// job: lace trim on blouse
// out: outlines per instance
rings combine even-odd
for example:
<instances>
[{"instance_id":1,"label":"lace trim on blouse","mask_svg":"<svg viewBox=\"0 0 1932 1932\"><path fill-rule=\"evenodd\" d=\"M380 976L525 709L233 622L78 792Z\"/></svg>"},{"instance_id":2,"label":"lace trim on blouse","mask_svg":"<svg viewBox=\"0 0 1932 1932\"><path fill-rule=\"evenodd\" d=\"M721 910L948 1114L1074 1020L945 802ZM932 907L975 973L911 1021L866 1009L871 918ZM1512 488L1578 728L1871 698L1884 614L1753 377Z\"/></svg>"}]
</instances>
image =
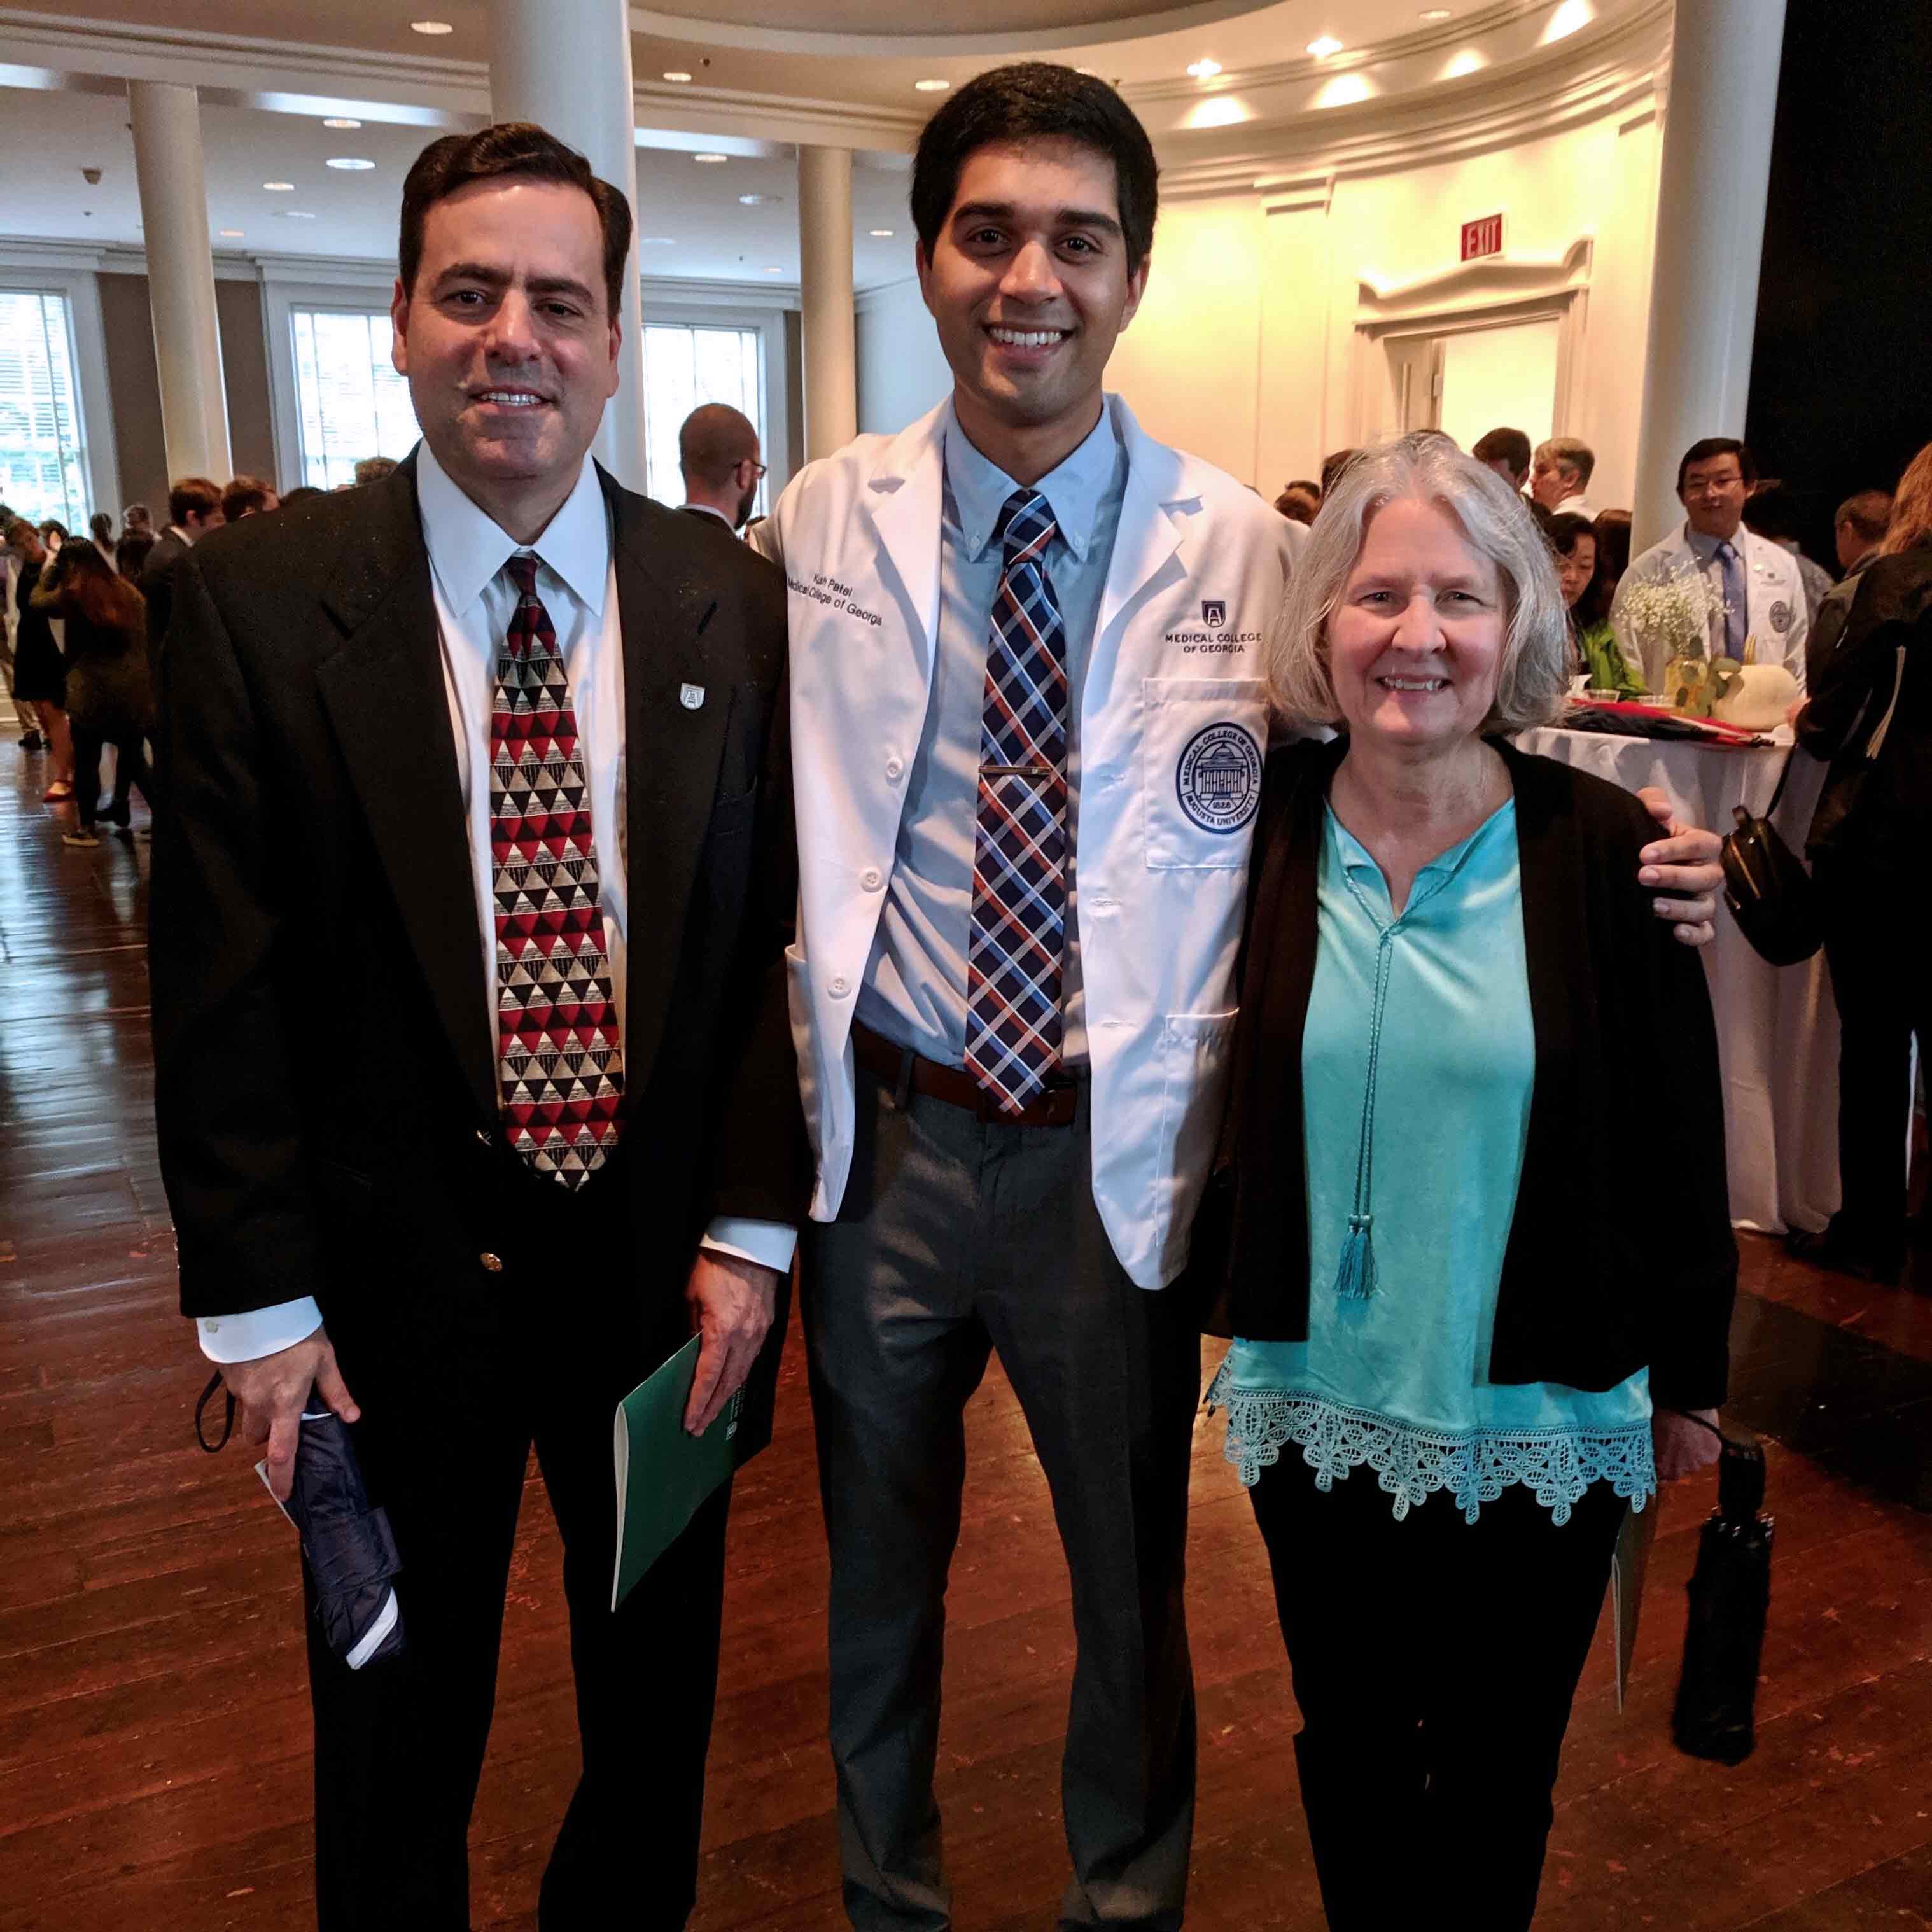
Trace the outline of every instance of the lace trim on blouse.
<instances>
[{"instance_id":1,"label":"lace trim on blouse","mask_svg":"<svg viewBox=\"0 0 1932 1932\"><path fill-rule=\"evenodd\" d=\"M1574 1505L1593 1483L1606 1481L1638 1510L1657 1487L1651 1431L1647 1422L1609 1432L1476 1430L1461 1434L1420 1429L1303 1391L1234 1388L1225 1361L1206 1398L1208 1407L1226 1404L1228 1428L1222 1454L1250 1487L1291 1443L1298 1448L1324 1492L1363 1463L1373 1470L1398 1521L1436 1490L1450 1490L1468 1523L1477 1522L1482 1503L1496 1501L1507 1486L1529 1486L1558 1526L1568 1522Z\"/></svg>"}]
</instances>

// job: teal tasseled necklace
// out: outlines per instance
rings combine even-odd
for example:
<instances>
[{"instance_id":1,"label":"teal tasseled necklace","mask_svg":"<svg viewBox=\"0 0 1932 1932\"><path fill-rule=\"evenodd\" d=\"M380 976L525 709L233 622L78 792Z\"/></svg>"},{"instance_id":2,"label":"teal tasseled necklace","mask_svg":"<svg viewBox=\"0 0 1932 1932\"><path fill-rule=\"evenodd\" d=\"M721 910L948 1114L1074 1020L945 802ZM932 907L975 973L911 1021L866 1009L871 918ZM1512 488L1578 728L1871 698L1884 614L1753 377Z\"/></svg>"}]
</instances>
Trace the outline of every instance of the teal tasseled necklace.
<instances>
[{"instance_id":1,"label":"teal tasseled necklace","mask_svg":"<svg viewBox=\"0 0 1932 1932\"><path fill-rule=\"evenodd\" d=\"M1373 1131L1382 1030L1396 938L1424 904L1454 882L1468 860L1483 827L1479 826L1463 842L1453 862L1444 868L1440 858L1421 869L1402 914L1384 922L1373 903L1357 881L1339 848L1334 854L1343 880L1378 932L1377 954L1353 1202L1336 1273L1335 1292L1343 1300L1366 1300L1374 1291L1376 1274L1372 1237ZM1337 830L1345 830L1330 806L1329 816Z\"/></svg>"}]
</instances>

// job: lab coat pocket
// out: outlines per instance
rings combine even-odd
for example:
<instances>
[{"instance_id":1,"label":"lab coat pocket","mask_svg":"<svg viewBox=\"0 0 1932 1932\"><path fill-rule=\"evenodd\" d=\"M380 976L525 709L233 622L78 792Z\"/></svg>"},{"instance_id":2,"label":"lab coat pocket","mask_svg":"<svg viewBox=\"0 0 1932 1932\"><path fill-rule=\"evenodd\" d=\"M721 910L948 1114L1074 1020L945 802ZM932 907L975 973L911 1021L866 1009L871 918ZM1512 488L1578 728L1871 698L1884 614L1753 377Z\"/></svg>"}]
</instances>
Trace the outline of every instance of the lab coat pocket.
<instances>
[{"instance_id":1,"label":"lab coat pocket","mask_svg":"<svg viewBox=\"0 0 1932 1932\"><path fill-rule=\"evenodd\" d=\"M1237 1013L1232 1010L1220 1013L1167 1015L1162 1024L1161 1048L1162 1118L1154 1203L1163 1274L1178 1266L1214 1156L1222 1123Z\"/></svg>"},{"instance_id":2,"label":"lab coat pocket","mask_svg":"<svg viewBox=\"0 0 1932 1932\"><path fill-rule=\"evenodd\" d=\"M1146 866L1150 869L1240 868L1246 862L1250 830L1259 806L1267 735L1265 686L1253 678L1149 678L1142 679L1140 748Z\"/></svg>"}]
</instances>

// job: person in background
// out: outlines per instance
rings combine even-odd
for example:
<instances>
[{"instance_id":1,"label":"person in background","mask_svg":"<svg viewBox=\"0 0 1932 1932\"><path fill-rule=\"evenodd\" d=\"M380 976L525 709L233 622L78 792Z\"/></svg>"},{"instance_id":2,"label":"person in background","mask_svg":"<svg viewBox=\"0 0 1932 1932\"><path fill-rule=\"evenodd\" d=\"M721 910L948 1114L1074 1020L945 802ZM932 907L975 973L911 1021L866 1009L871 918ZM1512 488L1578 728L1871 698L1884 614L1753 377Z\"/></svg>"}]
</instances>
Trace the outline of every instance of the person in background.
<instances>
[{"instance_id":1,"label":"person in background","mask_svg":"<svg viewBox=\"0 0 1932 1932\"><path fill-rule=\"evenodd\" d=\"M57 554L69 539L70 534L66 526L57 520L47 518L38 526L38 534L50 557Z\"/></svg>"},{"instance_id":2,"label":"person in background","mask_svg":"<svg viewBox=\"0 0 1932 1932\"><path fill-rule=\"evenodd\" d=\"M734 534L743 528L755 504L760 482L766 472L756 428L741 412L724 404L701 404L684 420L679 433L680 469L685 483L685 512L718 521Z\"/></svg>"},{"instance_id":3,"label":"person in background","mask_svg":"<svg viewBox=\"0 0 1932 1932\"><path fill-rule=\"evenodd\" d=\"M126 506L122 514L123 531L143 530L152 532L152 512L145 503L136 502Z\"/></svg>"},{"instance_id":4,"label":"person in background","mask_svg":"<svg viewBox=\"0 0 1932 1932\"><path fill-rule=\"evenodd\" d=\"M1312 524L1320 508L1322 494L1320 483L1305 479L1288 482L1274 502L1276 512L1292 520L1306 526Z\"/></svg>"},{"instance_id":5,"label":"person in background","mask_svg":"<svg viewBox=\"0 0 1932 1932\"><path fill-rule=\"evenodd\" d=\"M170 485L168 502L169 524L148 554L137 585L146 602L151 670L158 663L160 650L172 611L175 568L200 537L224 524L220 488L211 479L197 476L177 478Z\"/></svg>"},{"instance_id":6,"label":"person in background","mask_svg":"<svg viewBox=\"0 0 1932 1932\"><path fill-rule=\"evenodd\" d=\"M126 529L115 547L114 560L116 569L124 579L138 586L142 570L158 540L151 529Z\"/></svg>"},{"instance_id":7,"label":"person in background","mask_svg":"<svg viewBox=\"0 0 1932 1932\"><path fill-rule=\"evenodd\" d=\"M1328 1924L1338 1932L1390 1932L1455 1920L1489 1932L1520 1932L1534 1916L1562 1741L1627 1508L1714 1457L1738 1256L1730 1224L1717 1039L1702 968L1654 919L1634 863L1654 827L1636 798L1598 778L1514 749L1504 734L1556 716L1566 686L1565 618L1547 550L1506 482L1444 443L1412 435L1362 455L1324 508L1270 634L1269 691L1284 722L1335 726L1336 742L1288 743L1270 756L1256 830L1225 1147L1232 1188L1217 1328L1236 1337L1211 1393L1267 1546L1302 1725L1294 1755ZM1601 1181L1598 1151L1642 1145L1660 1179L1634 1203ZM1630 1052L1598 1016L1630 1011L1673 1016L1668 1054Z\"/></svg>"},{"instance_id":8,"label":"person in background","mask_svg":"<svg viewBox=\"0 0 1932 1932\"><path fill-rule=\"evenodd\" d=\"M1603 608L1591 614L1607 619L1611 600L1629 566L1631 547L1632 514L1628 508L1610 508L1599 512L1592 523L1598 539L1598 574L1595 584Z\"/></svg>"},{"instance_id":9,"label":"person in background","mask_svg":"<svg viewBox=\"0 0 1932 1932\"><path fill-rule=\"evenodd\" d=\"M397 459L379 454L358 460L354 466L354 484L358 487L378 482L393 473L398 466Z\"/></svg>"},{"instance_id":10,"label":"person in background","mask_svg":"<svg viewBox=\"0 0 1932 1932\"><path fill-rule=\"evenodd\" d=\"M14 586L23 558L9 537L11 526L19 519L10 506L0 500L0 670L4 670L18 718L23 728L19 744L23 752L37 753L46 749L34 704L14 692L15 613L14 608Z\"/></svg>"},{"instance_id":11,"label":"person in background","mask_svg":"<svg viewBox=\"0 0 1932 1932\"><path fill-rule=\"evenodd\" d=\"M1620 698L1640 695L1643 688L1622 656L1606 616L1590 617L1586 614L1598 584L1600 562L1597 534L1591 520L1565 511L1553 515L1549 537L1558 566L1558 583L1580 668L1588 674L1592 692L1613 692Z\"/></svg>"},{"instance_id":12,"label":"person in background","mask_svg":"<svg viewBox=\"0 0 1932 1932\"><path fill-rule=\"evenodd\" d=\"M1790 1232L1786 1244L1793 1255L1865 1279L1888 1282L1898 1276L1905 1250L1908 1136L1912 1112L1912 1045L1932 1053L1932 1001L1923 964L1932 948L1927 855L1932 849L1932 445L1906 467L1879 552L1833 594L1850 593L1839 633L1796 724L1799 743L1831 765L1808 840L1827 958L1840 1023L1838 1148L1843 1204L1823 1231Z\"/></svg>"},{"instance_id":13,"label":"person in background","mask_svg":"<svg viewBox=\"0 0 1932 1932\"><path fill-rule=\"evenodd\" d=\"M90 519L90 531L92 539L104 559L112 566L114 562L115 545L113 518L110 512L95 512Z\"/></svg>"},{"instance_id":14,"label":"person in background","mask_svg":"<svg viewBox=\"0 0 1932 1932\"><path fill-rule=\"evenodd\" d=\"M7 546L19 559L14 584L15 616L11 682L16 700L32 706L39 735L51 758L49 784L41 796L44 802L62 804L74 796L73 742L66 709L66 670L47 610L33 601L44 570L52 560L37 528L24 519L16 518L6 529Z\"/></svg>"},{"instance_id":15,"label":"person in background","mask_svg":"<svg viewBox=\"0 0 1932 1932\"><path fill-rule=\"evenodd\" d=\"M1736 439L1714 436L1694 442L1680 460L1676 491L1686 510L1686 522L1634 560L1620 584L1611 618L1625 658L1648 689L1660 689L1664 663L1646 661L1646 640L1638 635L1630 617L1629 598L1637 586L1668 583L1690 572L1702 578L1712 602L1707 646L1711 656L1784 664L1802 691L1806 676L1805 648L1810 624L1796 562L1784 549L1743 527L1744 503L1758 472L1748 448Z\"/></svg>"},{"instance_id":16,"label":"person in background","mask_svg":"<svg viewBox=\"0 0 1932 1932\"><path fill-rule=\"evenodd\" d=\"M1801 508L1795 494L1779 478L1760 478L1748 494L1742 514L1746 528L1778 545L1794 559L1804 594L1808 617L1814 628L1822 602L1834 585L1830 573L1804 553L1800 543Z\"/></svg>"},{"instance_id":17,"label":"person in background","mask_svg":"<svg viewBox=\"0 0 1932 1932\"><path fill-rule=\"evenodd\" d=\"M140 593L118 575L92 543L70 543L49 566L33 594L34 607L64 620L67 700L73 735L76 825L63 834L64 844L88 849L98 844L94 824L102 815L124 831L130 824L130 790L136 786L152 808L154 784L142 746L151 726L152 706L143 611ZM104 815L100 812L100 760L104 746L112 744L117 752L114 800Z\"/></svg>"},{"instance_id":18,"label":"person in background","mask_svg":"<svg viewBox=\"0 0 1932 1932\"><path fill-rule=\"evenodd\" d=\"M1324 502L1334 487L1335 482L1348 464L1359 452L1356 448L1346 448L1332 452L1324 458L1322 464L1319 487L1322 499Z\"/></svg>"},{"instance_id":19,"label":"person in background","mask_svg":"<svg viewBox=\"0 0 1932 1932\"><path fill-rule=\"evenodd\" d=\"M280 507L280 500L272 486L262 478L240 475L231 479L222 494L224 523L232 524L249 515L272 512Z\"/></svg>"},{"instance_id":20,"label":"person in background","mask_svg":"<svg viewBox=\"0 0 1932 1932\"><path fill-rule=\"evenodd\" d=\"M1574 437L1552 437L1538 446L1534 453L1529 483L1529 494L1554 514L1569 513L1590 519L1596 513L1585 496L1595 463L1594 452L1586 443Z\"/></svg>"},{"instance_id":21,"label":"person in background","mask_svg":"<svg viewBox=\"0 0 1932 1932\"><path fill-rule=\"evenodd\" d=\"M1858 493L1840 505L1834 518L1834 549L1844 578L1826 595L1814 616L1807 645L1807 688L1815 687L1824 667L1835 650L1856 596L1858 577L1879 556L1894 501L1892 492L1874 489Z\"/></svg>"},{"instance_id":22,"label":"person in background","mask_svg":"<svg viewBox=\"0 0 1932 1932\"><path fill-rule=\"evenodd\" d=\"M1528 482L1532 464L1532 445L1526 434L1518 429L1502 426L1486 433L1478 440L1469 453L1499 476L1517 494L1523 493Z\"/></svg>"},{"instance_id":23,"label":"person in background","mask_svg":"<svg viewBox=\"0 0 1932 1932\"><path fill-rule=\"evenodd\" d=\"M314 485L302 484L284 494L280 499L281 507L285 509L298 503L326 496L328 493Z\"/></svg>"}]
</instances>

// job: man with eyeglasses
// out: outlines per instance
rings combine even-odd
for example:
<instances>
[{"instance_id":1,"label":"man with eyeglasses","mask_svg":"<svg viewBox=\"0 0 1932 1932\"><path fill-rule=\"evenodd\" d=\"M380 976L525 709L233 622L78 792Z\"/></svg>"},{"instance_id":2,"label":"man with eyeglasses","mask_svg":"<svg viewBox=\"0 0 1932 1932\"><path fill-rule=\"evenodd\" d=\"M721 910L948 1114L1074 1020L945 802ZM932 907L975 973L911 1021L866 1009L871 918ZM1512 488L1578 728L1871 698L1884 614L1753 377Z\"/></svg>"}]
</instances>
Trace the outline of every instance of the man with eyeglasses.
<instances>
[{"instance_id":1,"label":"man with eyeglasses","mask_svg":"<svg viewBox=\"0 0 1932 1932\"><path fill-rule=\"evenodd\" d=\"M1694 442L1680 461L1676 491L1686 510L1686 523L1634 560L1618 589L1610 621L1626 659L1652 691L1658 688L1664 664L1649 662L1629 616L1633 590L1696 572L1713 591L1708 644L1710 656L1785 666L1802 692L1805 688L1808 610L1795 560L1780 546L1742 526L1743 507L1758 471L1748 448L1736 439L1714 437Z\"/></svg>"},{"instance_id":2,"label":"man with eyeglasses","mask_svg":"<svg viewBox=\"0 0 1932 1932\"><path fill-rule=\"evenodd\" d=\"M680 430L680 466L686 483L686 512L716 519L735 533L742 529L752 514L760 481L766 473L756 428L740 411L722 404L710 404L700 406L686 420Z\"/></svg>"}]
</instances>

